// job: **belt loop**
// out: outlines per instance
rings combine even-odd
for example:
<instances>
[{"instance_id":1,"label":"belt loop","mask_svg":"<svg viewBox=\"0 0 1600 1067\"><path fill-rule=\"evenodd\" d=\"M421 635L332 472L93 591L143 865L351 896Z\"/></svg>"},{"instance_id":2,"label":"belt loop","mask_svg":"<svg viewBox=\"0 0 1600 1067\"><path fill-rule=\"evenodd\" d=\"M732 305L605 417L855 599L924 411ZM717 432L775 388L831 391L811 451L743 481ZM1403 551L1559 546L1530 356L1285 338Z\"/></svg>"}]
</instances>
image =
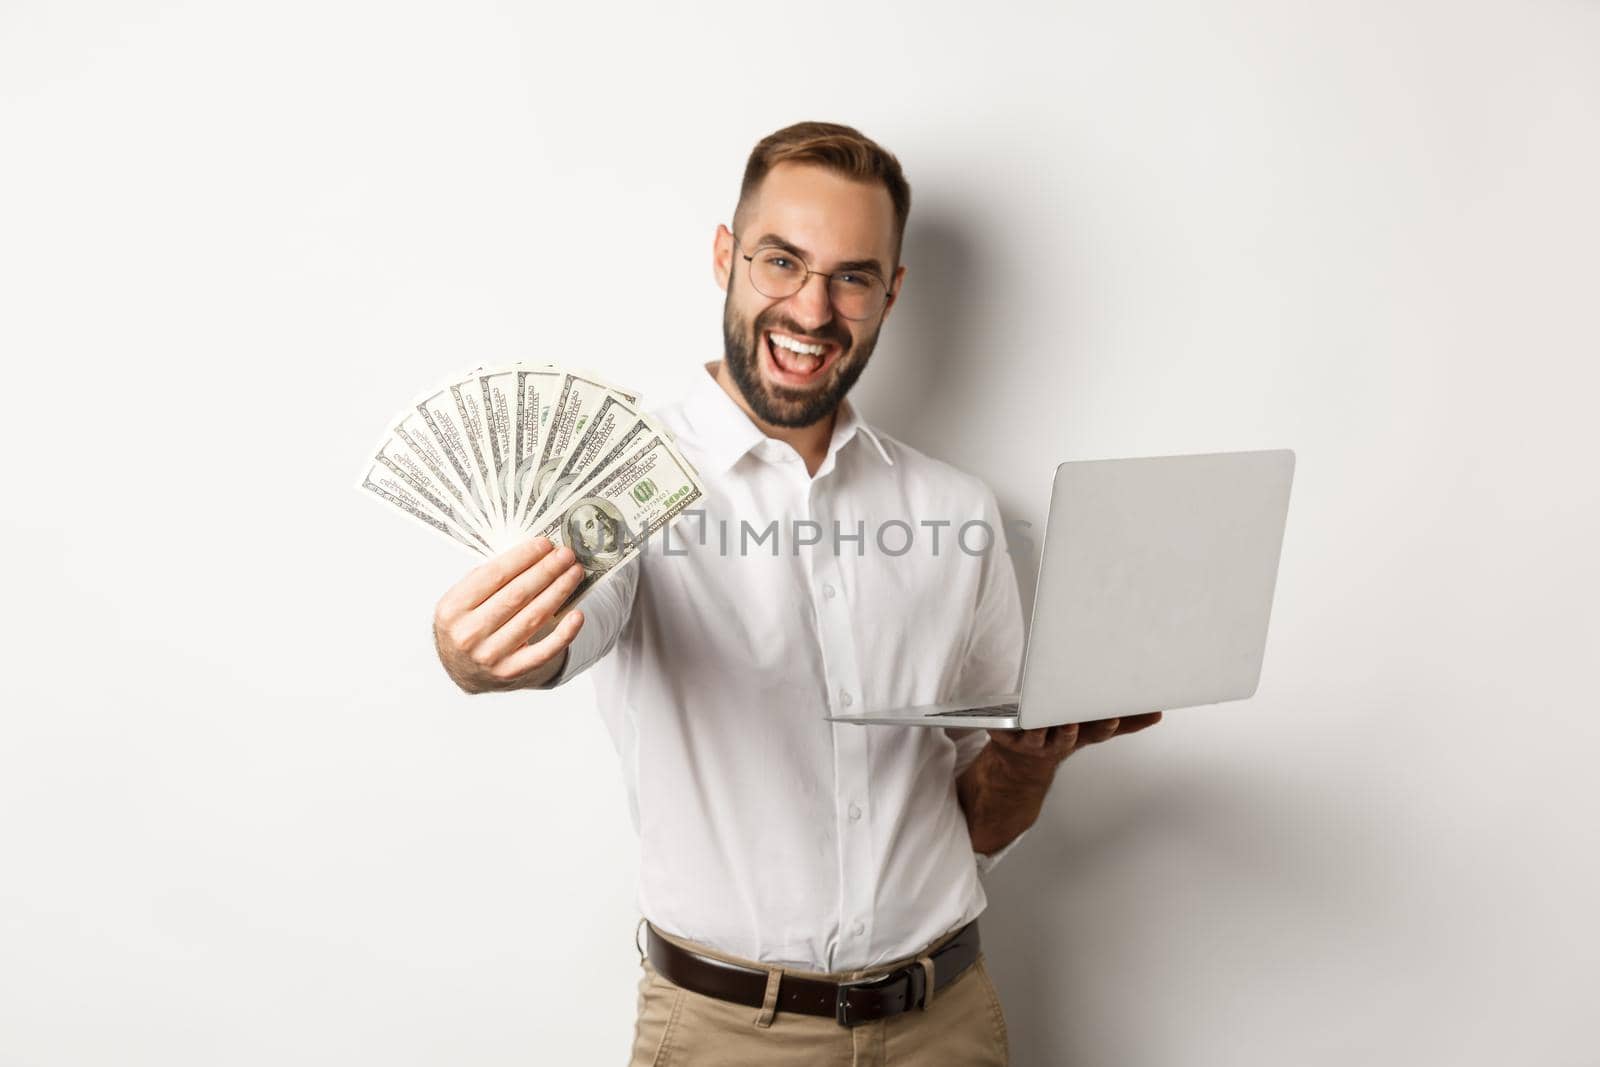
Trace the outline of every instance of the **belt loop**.
<instances>
[{"instance_id":1,"label":"belt loop","mask_svg":"<svg viewBox=\"0 0 1600 1067\"><path fill-rule=\"evenodd\" d=\"M766 989L762 1006L755 1019L755 1025L759 1028L769 1028L772 1024L775 1016L780 984L783 974L783 970L775 968L768 972Z\"/></svg>"},{"instance_id":2,"label":"belt loop","mask_svg":"<svg viewBox=\"0 0 1600 1067\"><path fill-rule=\"evenodd\" d=\"M924 993L922 1008L925 1011L930 1009L933 1002L935 989L935 967L931 957L925 956L918 959L917 962L922 968L925 976Z\"/></svg>"},{"instance_id":3,"label":"belt loop","mask_svg":"<svg viewBox=\"0 0 1600 1067\"><path fill-rule=\"evenodd\" d=\"M646 951L638 938L643 929L647 920L642 915L636 927L635 936L635 946L638 951L641 965L646 961Z\"/></svg>"}]
</instances>

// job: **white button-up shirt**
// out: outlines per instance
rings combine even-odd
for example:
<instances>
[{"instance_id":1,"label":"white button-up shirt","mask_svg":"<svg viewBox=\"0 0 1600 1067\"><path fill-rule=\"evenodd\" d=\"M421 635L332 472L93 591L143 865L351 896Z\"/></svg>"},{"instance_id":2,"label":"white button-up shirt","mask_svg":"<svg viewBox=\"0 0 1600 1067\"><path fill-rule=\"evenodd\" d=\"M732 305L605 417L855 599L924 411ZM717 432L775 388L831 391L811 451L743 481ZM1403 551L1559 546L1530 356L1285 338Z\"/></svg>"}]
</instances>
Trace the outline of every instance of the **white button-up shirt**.
<instances>
[{"instance_id":1,"label":"white button-up shirt","mask_svg":"<svg viewBox=\"0 0 1600 1067\"><path fill-rule=\"evenodd\" d=\"M640 846L639 910L662 930L749 959L820 971L856 970L913 953L980 914L987 900L977 875L999 857L974 856L955 781L988 739L986 732L829 723L824 716L1004 693L1016 689L1025 636L1018 591L995 498L982 481L869 428L846 401L839 409L827 455L813 477L789 444L766 437L708 374L700 373L687 398L656 413L706 483L702 509L685 513L633 563L595 588L582 605L586 617L557 685L593 665L598 706L618 752Z\"/></svg>"}]
</instances>

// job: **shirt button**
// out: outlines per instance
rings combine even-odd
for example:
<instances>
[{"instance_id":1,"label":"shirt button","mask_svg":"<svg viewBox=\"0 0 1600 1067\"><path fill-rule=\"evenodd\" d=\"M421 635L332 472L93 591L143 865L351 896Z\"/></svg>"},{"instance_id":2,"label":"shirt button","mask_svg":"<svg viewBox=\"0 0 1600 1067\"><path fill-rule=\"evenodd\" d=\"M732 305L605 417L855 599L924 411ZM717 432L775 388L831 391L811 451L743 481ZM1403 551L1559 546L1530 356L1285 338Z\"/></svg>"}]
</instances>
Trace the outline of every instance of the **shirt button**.
<instances>
[{"instance_id":1,"label":"shirt button","mask_svg":"<svg viewBox=\"0 0 1600 1067\"><path fill-rule=\"evenodd\" d=\"M861 808L857 805L853 803L848 806L848 816L850 820L854 821L859 819L861 815Z\"/></svg>"},{"instance_id":2,"label":"shirt button","mask_svg":"<svg viewBox=\"0 0 1600 1067\"><path fill-rule=\"evenodd\" d=\"M831 599L836 595L836 589L829 583L824 583L822 589L825 597Z\"/></svg>"},{"instance_id":3,"label":"shirt button","mask_svg":"<svg viewBox=\"0 0 1600 1067\"><path fill-rule=\"evenodd\" d=\"M852 926L852 933L856 936L860 936L864 934L865 930L865 923L858 921Z\"/></svg>"},{"instance_id":4,"label":"shirt button","mask_svg":"<svg viewBox=\"0 0 1600 1067\"><path fill-rule=\"evenodd\" d=\"M841 690L840 695L840 701L842 705L847 707L853 704L853 699L848 690Z\"/></svg>"}]
</instances>

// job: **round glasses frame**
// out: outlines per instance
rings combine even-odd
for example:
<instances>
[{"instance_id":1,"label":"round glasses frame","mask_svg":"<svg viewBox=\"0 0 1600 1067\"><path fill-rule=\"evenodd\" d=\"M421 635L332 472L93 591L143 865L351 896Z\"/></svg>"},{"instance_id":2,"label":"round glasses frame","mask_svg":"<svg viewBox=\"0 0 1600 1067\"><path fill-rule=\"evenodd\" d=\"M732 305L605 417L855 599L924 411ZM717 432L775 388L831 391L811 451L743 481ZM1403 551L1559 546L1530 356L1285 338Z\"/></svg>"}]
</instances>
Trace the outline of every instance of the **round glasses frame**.
<instances>
[{"instance_id":1,"label":"round glasses frame","mask_svg":"<svg viewBox=\"0 0 1600 1067\"><path fill-rule=\"evenodd\" d=\"M882 312L888 303L889 291L887 283L874 273L857 268L848 268L833 272L812 271L803 258L783 248L771 244L757 247L751 254L739 254L747 263L747 276L753 288L762 295L772 299L785 299L800 292L814 274L826 279L831 306L840 316L851 321L862 321L870 319ZM803 273L797 273L794 284L777 285L769 278L769 287L765 288L757 280L757 266L754 258L764 252L778 253L797 262ZM865 294L870 306L861 314L849 314L841 304L841 296L836 290L836 276L853 275L870 280L869 289L877 289L877 295ZM858 294L844 293L846 299L856 299ZM735 236L733 240L736 247L741 244Z\"/></svg>"}]
</instances>

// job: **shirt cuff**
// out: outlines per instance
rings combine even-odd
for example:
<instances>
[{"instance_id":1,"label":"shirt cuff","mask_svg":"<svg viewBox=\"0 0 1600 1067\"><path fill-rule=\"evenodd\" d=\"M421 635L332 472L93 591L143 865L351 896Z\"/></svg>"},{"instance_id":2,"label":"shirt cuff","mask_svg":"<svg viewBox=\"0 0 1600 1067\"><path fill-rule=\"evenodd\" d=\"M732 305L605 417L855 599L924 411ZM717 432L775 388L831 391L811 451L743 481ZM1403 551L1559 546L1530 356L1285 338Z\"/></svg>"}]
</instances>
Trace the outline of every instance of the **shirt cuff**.
<instances>
[{"instance_id":1,"label":"shirt cuff","mask_svg":"<svg viewBox=\"0 0 1600 1067\"><path fill-rule=\"evenodd\" d=\"M979 874L983 875L989 873L995 865L1031 832L1031 826L994 853L988 854L974 852L974 857Z\"/></svg>"},{"instance_id":2,"label":"shirt cuff","mask_svg":"<svg viewBox=\"0 0 1600 1067\"><path fill-rule=\"evenodd\" d=\"M567 647L565 660L560 670L536 689L553 689L565 683L584 671L610 647L604 636L598 633L598 627L589 625L590 620L586 618L584 624Z\"/></svg>"}]
</instances>

